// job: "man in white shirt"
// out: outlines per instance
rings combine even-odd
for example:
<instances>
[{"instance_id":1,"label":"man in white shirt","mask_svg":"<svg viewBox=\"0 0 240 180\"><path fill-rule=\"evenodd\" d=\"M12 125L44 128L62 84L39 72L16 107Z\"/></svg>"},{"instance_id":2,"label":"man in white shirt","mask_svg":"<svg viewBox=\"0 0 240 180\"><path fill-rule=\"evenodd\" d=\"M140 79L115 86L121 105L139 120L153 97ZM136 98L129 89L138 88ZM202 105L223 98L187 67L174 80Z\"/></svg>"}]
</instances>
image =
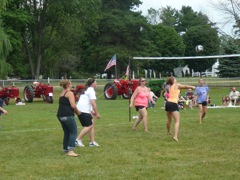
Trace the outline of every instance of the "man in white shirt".
<instances>
[{"instance_id":1,"label":"man in white shirt","mask_svg":"<svg viewBox=\"0 0 240 180\"><path fill-rule=\"evenodd\" d=\"M239 97L239 93L236 89L236 87L233 87L231 93L230 91L229 97L234 106L235 106Z\"/></svg>"}]
</instances>

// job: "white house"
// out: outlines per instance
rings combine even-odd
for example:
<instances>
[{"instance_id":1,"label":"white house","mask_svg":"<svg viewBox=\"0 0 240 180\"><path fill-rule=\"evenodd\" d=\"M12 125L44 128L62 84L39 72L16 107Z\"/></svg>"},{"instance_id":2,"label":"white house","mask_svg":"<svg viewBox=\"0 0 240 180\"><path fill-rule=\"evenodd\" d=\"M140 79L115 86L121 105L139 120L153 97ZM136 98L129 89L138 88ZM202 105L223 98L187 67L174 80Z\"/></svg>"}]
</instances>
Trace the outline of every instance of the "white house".
<instances>
[{"instance_id":1,"label":"white house","mask_svg":"<svg viewBox=\"0 0 240 180\"><path fill-rule=\"evenodd\" d=\"M220 71L218 69L219 65L219 61L217 58L217 60L212 66L211 71L206 70L205 72L201 72L201 73L200 75L200 72L194 72L192 68L192 77L197 76L198 77L202 74L203 75L207 77L207 76L216 77L217 77L217 73Z\"/></svg>"},{"instance_id":2,"label":"white house","mask_svg":"<svg viewBox=\"0 0 240 180\"><path fill-rule=\"evenodd\" d=\"M180 67L172 69L174 70L174 72L175 76L180 77L182 77L183 73L185 77L187 73L190 74L190 68L189 70L188 65L184 66L186 67Z\"/></svg>"}]
</instances>

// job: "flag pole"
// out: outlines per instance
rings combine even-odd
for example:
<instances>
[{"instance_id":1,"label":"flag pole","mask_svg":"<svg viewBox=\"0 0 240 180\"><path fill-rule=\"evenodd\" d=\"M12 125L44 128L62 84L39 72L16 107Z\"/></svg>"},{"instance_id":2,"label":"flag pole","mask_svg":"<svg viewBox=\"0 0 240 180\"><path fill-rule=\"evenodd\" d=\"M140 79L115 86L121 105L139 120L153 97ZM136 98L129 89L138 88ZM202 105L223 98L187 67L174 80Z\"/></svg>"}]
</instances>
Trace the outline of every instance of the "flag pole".
<instances>
[{"instance_id":1,"label":"flag pole","mask_svg":"<svg viewBox=\"0 0 240 180\"><path fill-rule=\"evenodd\" d=\"M128 90L129 104L129 122L131 122L131 111L130 104L132 93L132 86L131 88L129 84L128 86ZM130 74L131 76L130 70L131 72L130 65L130 58L129 56L129 61L128 65L129 69L128 74L128 82L129 80L128 84L131 80L131 78Z\"/></svg>"},{"instance_id":2,"label":"flag pole","mask_svg":"<svg viewBox=\"0 0 240 180\"><path fill-rule=\"evenodd\" d=\"M116 61L115 70L115 78L118 79L117 74L117 57L116 57ZM116 53L115 55L116 56Z\"/></svg>"}]
</instances>

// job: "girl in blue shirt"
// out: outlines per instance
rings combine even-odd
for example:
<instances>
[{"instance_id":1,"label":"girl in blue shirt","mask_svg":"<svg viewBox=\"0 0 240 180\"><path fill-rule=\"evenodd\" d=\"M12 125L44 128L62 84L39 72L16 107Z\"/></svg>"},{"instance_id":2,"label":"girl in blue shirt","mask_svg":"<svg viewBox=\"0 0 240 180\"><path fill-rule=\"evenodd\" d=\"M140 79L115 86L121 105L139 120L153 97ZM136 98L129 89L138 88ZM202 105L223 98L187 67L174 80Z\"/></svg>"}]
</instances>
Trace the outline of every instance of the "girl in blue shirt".
<instances>
[{"instance_id":1,"label":"girl in blue shirt","mask_svg":"<svg viewBox=\"0 0 240 180\"><path fill-rule=\"evenodd\" d=\"M195 93L197 96L197 101L199 109L199 121L201 125L202 123L202 121L206 114L207 110L207 105L209 97L209 88L206 84L205 86L203 79L200 79L199 81L200 85L196 87Z\"/></svg>"}]
</instances>

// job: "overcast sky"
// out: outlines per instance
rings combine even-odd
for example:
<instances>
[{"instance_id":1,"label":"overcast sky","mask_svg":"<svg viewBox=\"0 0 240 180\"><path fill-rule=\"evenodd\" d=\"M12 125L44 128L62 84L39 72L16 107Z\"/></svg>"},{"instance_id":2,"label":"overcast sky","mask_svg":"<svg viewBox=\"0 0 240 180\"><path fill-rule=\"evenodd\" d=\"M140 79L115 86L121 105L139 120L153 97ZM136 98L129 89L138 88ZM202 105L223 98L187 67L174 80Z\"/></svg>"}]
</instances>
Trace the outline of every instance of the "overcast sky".
<instances>
[{"instance_id":1,"label":"overcast sky","mask_svg":"<svg viewBox=\"0 0 240 180\"><path fill-rule=\"evenodd\" d=\"M231 27L232 25L230 24L224 25L224 22L226 22L226 16L222 15L224 14L220 12L215 9L214 8L210 2L216 2L219 0L140 0L142 1L142 5L138 8L143 12L143 15L147 15L147 10L151 8L158 9L162 7L170 6L175 9L180 10L183 5L192 7L193 10L197 12L201 12L207 15L212 22L216 22L218 27L224 31L226 33L230 35L232 34L231 32L232 28Z\"/></svg>"}]
</instances>

